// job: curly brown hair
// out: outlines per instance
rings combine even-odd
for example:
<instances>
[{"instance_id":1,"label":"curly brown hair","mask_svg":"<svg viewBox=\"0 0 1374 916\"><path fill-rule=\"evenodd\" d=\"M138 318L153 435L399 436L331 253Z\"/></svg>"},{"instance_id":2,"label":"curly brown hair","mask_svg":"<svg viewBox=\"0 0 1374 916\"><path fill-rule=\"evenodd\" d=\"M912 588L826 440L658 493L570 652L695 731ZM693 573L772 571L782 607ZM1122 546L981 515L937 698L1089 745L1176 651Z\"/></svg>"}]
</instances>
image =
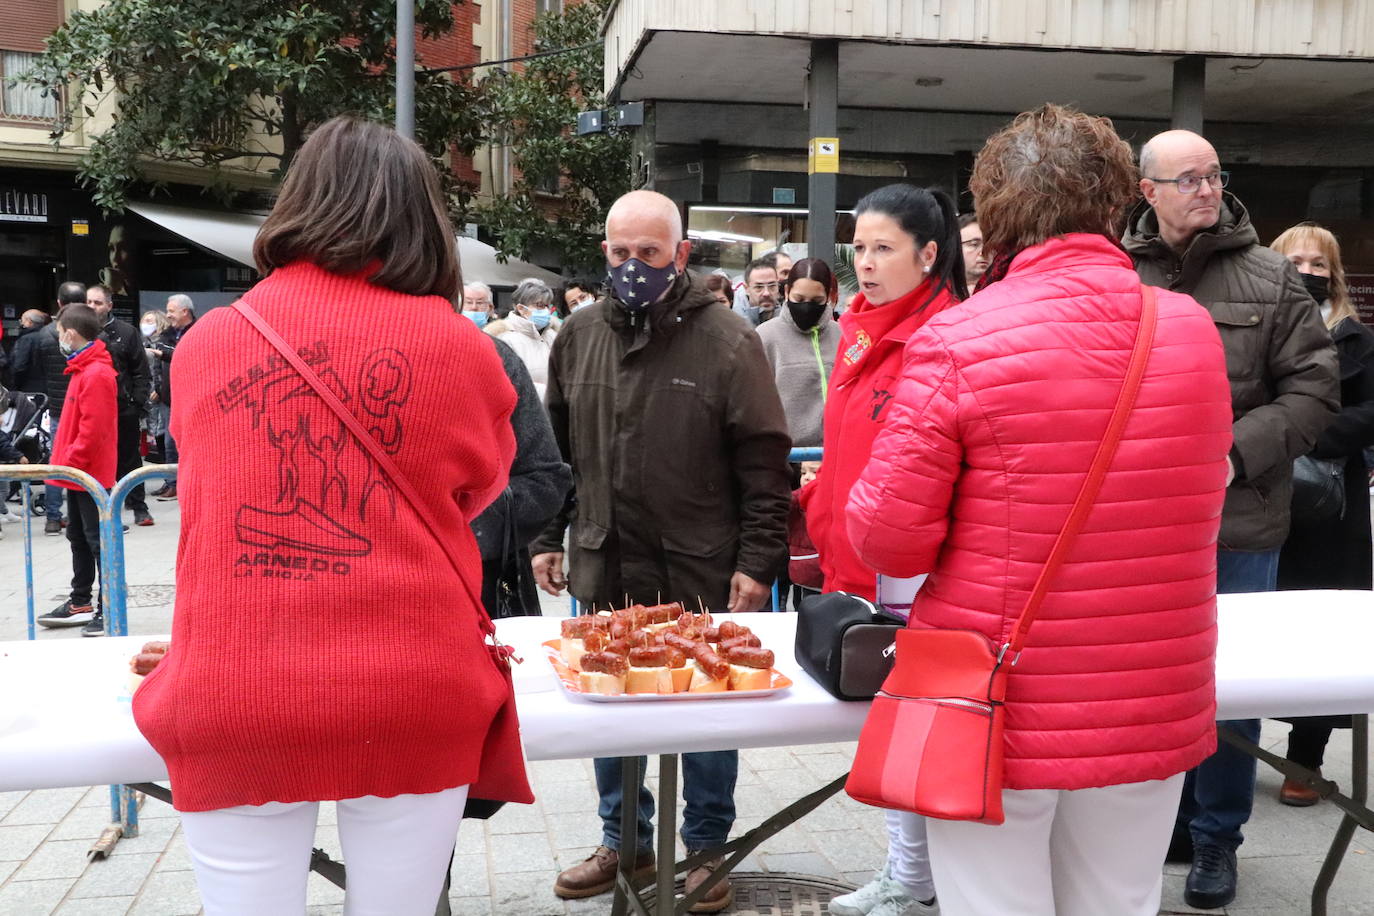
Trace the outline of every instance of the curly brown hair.
<instances>
[{"instance_id":1,"label":"curly brown hair","mask_svg":"<svg viewBox=\"0 0 1374 916\"><path fill-rule=\"evenodd\" d=\"M1071 108L1048 104L1017 116L1010 125L991 137L977 156L969 183L983 236L983 246L992 259L1010 257L1024 249L1069 232L1088 232L1118 239L1121 220L1138 193L1138 174L1130 146L1116 134L1111 119L1087 115Z\"/></svg>"}]
</instances>

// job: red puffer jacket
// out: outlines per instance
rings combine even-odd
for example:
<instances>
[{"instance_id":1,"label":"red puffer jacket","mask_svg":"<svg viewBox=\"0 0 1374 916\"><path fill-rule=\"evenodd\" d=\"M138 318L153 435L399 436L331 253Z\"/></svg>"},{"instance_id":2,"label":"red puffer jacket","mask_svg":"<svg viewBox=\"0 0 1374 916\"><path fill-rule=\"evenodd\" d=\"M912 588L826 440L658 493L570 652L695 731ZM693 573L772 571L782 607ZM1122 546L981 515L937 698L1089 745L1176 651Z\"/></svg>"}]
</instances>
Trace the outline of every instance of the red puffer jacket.
<instances>
[{"instance_id":1,"label":"red puffer jacket","mask_svg":"<svg viewBox=\"0 0 1374 916\"><path fill-rule=\"evenodd\" d=\"M1080 487L1120 391L1142 308L1139 282L1126 255L1104 237L1075 233L1029 249L1015 257L1006 278L932 320L909 344L894 405L849 503L848 529L859 555L881 573L903 576L932 572L913 607L912 626L981 630L996 644L1006 641ZM1159 323L1139 396L1098 500L1051 588L1008 685L1005 786L1015 789L1081 789L1164 778L1192 767L1213 751L1216 548L1231 439L1230 395L1220 338L1208 314L1187 296L1159 291Z\"/></svg>"},{"instance_id":2,"label":"red puffer jacket","mask_svg":"<svg viewBox=\"0 0 1374 916\"><path fill-rule=\"evenodd\" d=\"M870 305L862 293L855 297L849 311L840 318L841 341L831 377L824 415L822 464L815 480L798 491L797 498L805 516L805 525L818 552L824 591L842 591L875 600L877 574L854 553L845 529L845 509L851 487L868 461L873 440L888 418L891 401L901 370L903 349L914 332L955 301L948 289L933 293L929 279L907 295L879 306Z\"/></svg>"}]
</instances>

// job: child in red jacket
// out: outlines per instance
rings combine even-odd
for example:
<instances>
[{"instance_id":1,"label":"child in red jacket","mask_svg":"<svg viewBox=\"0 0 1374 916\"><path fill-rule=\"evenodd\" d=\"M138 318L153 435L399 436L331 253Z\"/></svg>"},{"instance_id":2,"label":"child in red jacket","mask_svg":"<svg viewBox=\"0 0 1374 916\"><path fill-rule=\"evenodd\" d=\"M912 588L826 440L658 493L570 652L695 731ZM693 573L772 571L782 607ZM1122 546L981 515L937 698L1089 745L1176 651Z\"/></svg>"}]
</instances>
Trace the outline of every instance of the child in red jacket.
<instances>
[{"instance_id":1,"label":"child in red jacket","mask_svg":"<svg viewBox=\"0 0 1374 916\"><path fill-rule=\"evenodd\" d=\"M52 464L85 471L104 487L111 488L115 482L117 443L116 373L104 343L98 339L101 325L95 311L85 305L69 304L57 318L58 341L67 359L66 374L71 377L50 460ZM39 617L37 623L48 628L83 626L82 636L104 636L103 614L92 606L92 590L100 564L100 514L94 498L84 488L65 480L48 481L71 490L66 533L72 550L73 576L70 598L53 611Z\"/></svg>"}]
</instances>

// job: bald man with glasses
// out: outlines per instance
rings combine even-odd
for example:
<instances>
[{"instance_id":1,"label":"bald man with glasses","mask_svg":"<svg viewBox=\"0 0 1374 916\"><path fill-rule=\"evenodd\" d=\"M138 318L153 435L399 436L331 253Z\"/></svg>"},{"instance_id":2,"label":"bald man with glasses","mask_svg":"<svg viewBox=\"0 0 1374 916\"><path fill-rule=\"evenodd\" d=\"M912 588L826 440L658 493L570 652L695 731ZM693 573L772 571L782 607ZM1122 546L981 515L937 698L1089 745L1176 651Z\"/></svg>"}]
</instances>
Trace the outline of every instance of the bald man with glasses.
<instances>
[{"instance_id":1,"label":"bald man with glasses","mask_svg":"<svg viewBox=\"0 0 1374 916\"><path fill-rule=\"evenodd\" d=\"M1332 340L1293 266L1284 257L1262 245L1245 208L1226 188L1229 177L1212 145L1197 133L1173 129L1148 140L1140 156L1142 202L1130 216L1123 243L1144 283L1192 295L1212 315L1225 351L1233 405L1233 446L1229 456L1233 477L1224 502L1217 556L1217 593L1275 590L1279 552L1289 532L1293 461L1310 450L1339 407L1337 364ZM1199 909L1221 908L1235 899L1237 878L1236 853L1253 806L1256 760L1224 744L1187 776L1170 860L1192 863L1185 887L1185 902ZM1259 719L1220 722L1253 742L1259 742Z\"/></svg>"}]
</instances>

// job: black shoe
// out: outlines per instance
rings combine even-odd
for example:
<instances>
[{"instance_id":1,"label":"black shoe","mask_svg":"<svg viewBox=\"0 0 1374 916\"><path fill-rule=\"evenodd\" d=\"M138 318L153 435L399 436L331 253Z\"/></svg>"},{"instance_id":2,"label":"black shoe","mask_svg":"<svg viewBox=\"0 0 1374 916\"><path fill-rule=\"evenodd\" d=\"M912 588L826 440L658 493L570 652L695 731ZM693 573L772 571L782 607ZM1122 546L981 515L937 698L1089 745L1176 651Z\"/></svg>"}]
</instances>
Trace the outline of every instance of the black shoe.
<instances>
[{"instance_id":1,"label":"black shoe","mask_svg":"<svg viewBox=\"0 0 1374 916\"><path fill-rule=\"evenodd\" d=\"M161 501L169 501L178 499L176 485L169 485L155 495L155 498Z\"/></svg>"},{"instance_id":2,"label":"black shoe","mask_svg":"<svg viewBox=\"0 0 1374 916\"><path fill-rule=\"evenodd\" d=\"M134 511L134 525L142 527L153 526L155 523L152 516L147 508L136 508Z\"/></svg>"},{"instance_id":3,"label":"black shoe","mask_svg":"<svg viewBox=\"0 0 1374 916\"><path fill-rule=\"evenodd\" d=\"M97 612L88 623L87 622L80 632L83 637L102 637L106 635L104 622L103 613Z\"/></svg>"},{"instance_id":4,"label":"black shoe","mask_svg":"<svg viewBox=\"0 0 1374 916\"><path fill-rule=\"evenodd\" d=\"M1185 887L1184 899L1189 906L1199 909L1217 909L1230 904L1236 896L1237 880L1237 864L1235 851L1212 845L1197 846Z\"/></svg>"},{"instance_id":5,"label":"black shoe","mask_svg":"<svg viewBox=\"0 0 1374 916\"><path fill-rule=\"evenodd\" d=\"M44 532L46 536L57 536L63 533L63 526L60 520L50 518L45 521Z\"/></svg>"},{"instance_id":6,"label":"black shoe","mask_svg":"<svg viewBox=\"0 0 1374 916\"><path fill-rule=\"evenodd\" d=\"M1190 831L1186 826L1176 826L1172 835L1165 859L1165 863L1191 863L1194 855L1194 846Z\"/></svg>"},{"instance_id":7,"label":"black shoe","mask_svg":"<svg viewBox=\"0 0 1374 916\"><path fill-rule=\"evenodd\" d=\"M60 606L46 614L39 616L36 621L40 625L47 628L62 628L80 626L87 624L97 616L92 604L73 605L69 598Z\"/></svg>"},{"instance_id":8,"label":"black shoe","mask_svg":"<svg viewBox=\"0 0 1374 916\"><path fill-rule=\"evenodd\" d=\"M155 490L150 492L148 495L154 497L158 497L164 495L168 489L168 484L164 482L162 486Z\"/></svg>"}]
</instances>

